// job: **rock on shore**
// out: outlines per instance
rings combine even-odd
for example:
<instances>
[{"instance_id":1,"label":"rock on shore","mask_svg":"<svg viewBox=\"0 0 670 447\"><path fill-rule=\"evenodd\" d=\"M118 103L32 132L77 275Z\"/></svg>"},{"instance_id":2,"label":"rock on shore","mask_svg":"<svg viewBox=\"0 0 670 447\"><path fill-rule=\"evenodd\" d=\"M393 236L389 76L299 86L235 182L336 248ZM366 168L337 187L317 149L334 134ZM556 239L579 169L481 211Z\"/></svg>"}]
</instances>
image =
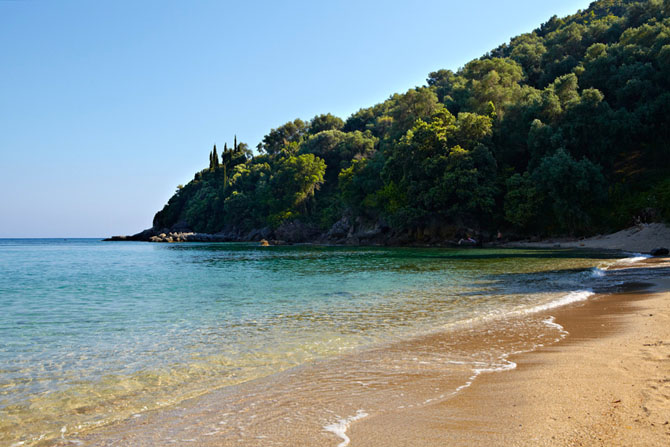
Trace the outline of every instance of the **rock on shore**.
<instances>
[{"instance_id":1,"label":"rock on shore","mask_svg":"<svg viewBox=\"0 0 670 447\"><path fill-rule=\"evenodd\" d=\"M258 242L262 240L270 241L271 245L277 245L301 243L347 244L351 245L366 244L385 244L402 241L398 236L391 233L389 227L382 222L363 222L359 220L351 221L348 217L344 217L334 224L330 230L324 232L316 227L297 220L286 222L274 230L268 227L256 229L245 232L235 228L229 228L217 233L200 233L191 231L183 225L161 229L151 228L131 236L114 236L104 240L107 241L185 242Z\"/></svg>"},{"instance_id":2,"label":"rock on shore","mask_svg":"<svg viewBox=\"0 0 670 447\"><path fill-rule=\"evenodd\" d=\"M396 232L383 221L367 221L344 216L325 231L297 220L286 222L275 229L267 227L243 231L237 228L226 228L216 233L200 233L191 231L186 224L176 225L172 228L152 228L130 236L114 236L104 240L111 241L185 242L259 242L264 239L271 245L280 245L302 243L312 243L342 245L377 245L400 246L410 245L425 246L459 246L457 240L473 233L478 241L493 241L493 235L479 234L471 229L453 226L442 226L428 222L425 227L409 232ZM661 223L653 223L640 225L608 235L602 235L586 239L552 239L534 242L524 241L506 243L506 247L535 248L585 248L622 250L631 252L654 253L659 256L668 255L661 247L670 247L670 227Z\"/></svg>"}]
</instances>

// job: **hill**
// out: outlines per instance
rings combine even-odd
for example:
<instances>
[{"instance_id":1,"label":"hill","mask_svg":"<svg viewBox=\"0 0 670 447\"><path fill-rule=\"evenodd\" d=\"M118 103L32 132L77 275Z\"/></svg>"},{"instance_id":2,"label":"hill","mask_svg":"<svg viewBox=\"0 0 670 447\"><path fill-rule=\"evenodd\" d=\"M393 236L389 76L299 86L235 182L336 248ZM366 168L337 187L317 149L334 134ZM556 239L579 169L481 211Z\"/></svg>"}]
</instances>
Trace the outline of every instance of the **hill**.
<instances>
[{"instance_id":1,"label":"hill","mask_svg":"<svg viewBox=\"0 0 670 447\"><path fill-rule=\"evenodd\" d=\"M477 233L488 239L500 231L507 235L584 235L621 229L634 223L670 220L670 1L599 0L586 9L563 19L554 17L530 33L521 35L455 71L441 70L429 74L425 85L389 97L386 101L358 111L345 120L326 113L306 121L295 119L267 133L254 156L245 144L236 142L219 154L214 146L208 166L177 191L154 219L153 228L137 238L172 232L216 233L219 240L279 239L294 242L313 240L355 243L440 243Z\"/></svg>"}]
</instances>

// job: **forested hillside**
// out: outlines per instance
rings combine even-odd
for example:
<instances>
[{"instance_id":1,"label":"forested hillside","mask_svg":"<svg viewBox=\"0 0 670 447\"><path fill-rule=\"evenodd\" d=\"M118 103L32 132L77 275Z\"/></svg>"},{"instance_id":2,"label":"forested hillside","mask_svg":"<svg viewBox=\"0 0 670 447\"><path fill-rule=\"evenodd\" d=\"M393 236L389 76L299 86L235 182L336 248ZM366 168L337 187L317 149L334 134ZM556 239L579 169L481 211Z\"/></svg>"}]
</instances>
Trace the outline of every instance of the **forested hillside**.
<instances>
[{"instance_id":1,"label":"forested hillside","mask_svg":"<svg viewBox=\"0 0 670 447\"><path fill-rule=\"evenodd\" d=\"M670 0L600 0L579 13L562 19L554 17L532 32L517 37L456 71L440 70L429 74L426 85L390 97L385 102L360 110L344 120L326 113L304 122L298 118L268 132L254 156L244 143L211 152L209 166L180 188L154 219L154 229L175 228L212 233L224 231L242 235L261 228L267 233L295 221L323 235L346 219L347 224L383 228L388 234L405 235L405 240L433 240L449 237L463 227L487 233L579 235L622 228L637 220L670 220Z\"/></svg>"}]
</instances>

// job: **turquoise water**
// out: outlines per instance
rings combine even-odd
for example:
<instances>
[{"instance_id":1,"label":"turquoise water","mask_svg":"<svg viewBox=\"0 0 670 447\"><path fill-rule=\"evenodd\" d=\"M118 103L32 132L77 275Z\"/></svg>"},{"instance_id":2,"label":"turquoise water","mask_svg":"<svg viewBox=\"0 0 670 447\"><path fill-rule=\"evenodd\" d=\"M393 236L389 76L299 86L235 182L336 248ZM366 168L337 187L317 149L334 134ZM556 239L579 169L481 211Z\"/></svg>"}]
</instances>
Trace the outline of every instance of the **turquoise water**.
<instances>
[{"instance_id":1,"label":"turquoise water","mask_svg":"<svg viewBox=\"0 0 670 447\"><path fill-rule=\"evenodd\" d=\"M231 385L267 375L311 361L442 328L458 322L525 310L551 303L572 292L589 289L588 282L598 280L593 268L613 262L619 255L598 252L534 250L464 250L442 249L296 246L288 247L259 247L254 244L157 244L76 239L12 240L0 240L0 438L3 444L30 445L59 436L66 427L82 429L123 419L143 411L165 406L219 387Z\"/></svg>"}]
</instances>

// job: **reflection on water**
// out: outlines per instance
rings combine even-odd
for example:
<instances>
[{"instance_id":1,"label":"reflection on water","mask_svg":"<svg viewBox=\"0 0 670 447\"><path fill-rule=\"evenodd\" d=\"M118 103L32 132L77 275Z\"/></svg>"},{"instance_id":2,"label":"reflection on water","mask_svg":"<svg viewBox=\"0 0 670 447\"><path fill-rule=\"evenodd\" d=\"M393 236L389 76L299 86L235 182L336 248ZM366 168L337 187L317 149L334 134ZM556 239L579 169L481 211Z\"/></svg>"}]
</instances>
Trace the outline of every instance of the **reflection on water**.
<instances>
[{"instance_id":1,"label":"reflection on water","mask_svg":"<svg viewBox=\"0 0 670 447\"><path fill-rule=\"evenodd\" d=\"M49 241L0 240L0 416L0 440L31 444L41 436L58 438L64 425L73 429L107 423L225 386L272 374L307 362L425 333L466 320L471 321L537 305L574 290L606 281L593 275L593 268L614 262L617 254L563 250L476 250L299 246L262 248L251 244L179 244L103 243L89 240Z\"/></svg>"}]
</instances>

